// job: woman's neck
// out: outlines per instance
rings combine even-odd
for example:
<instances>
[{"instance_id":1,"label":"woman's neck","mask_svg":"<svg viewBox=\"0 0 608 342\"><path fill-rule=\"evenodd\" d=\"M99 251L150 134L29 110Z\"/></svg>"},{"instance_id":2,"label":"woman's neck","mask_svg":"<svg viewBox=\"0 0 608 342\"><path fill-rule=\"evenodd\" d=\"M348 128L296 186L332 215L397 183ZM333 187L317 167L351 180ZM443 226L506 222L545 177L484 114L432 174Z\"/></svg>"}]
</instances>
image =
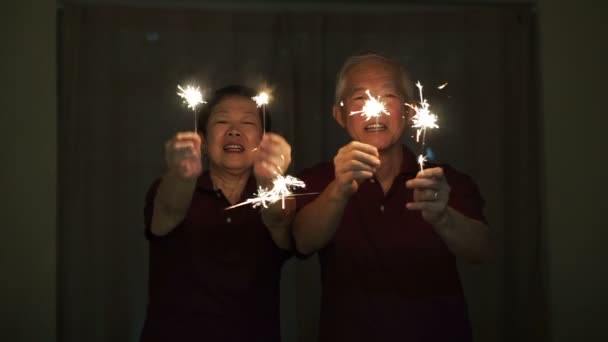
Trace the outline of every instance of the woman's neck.
<instances>
[{"instance_id":1,"label":"woman's neck","mask_svg":"<svg viewBox=\"0 0 608 342\"><path fill-rule=\"evenodd\" d=\"M236 204L240 197L249 179L251 173L250 169L235 171L226 170L219 167L210 166L209 170L212 183L215 189L221 190L224 195L228 200L230 204Z\"/></svg>"}]
</instances>

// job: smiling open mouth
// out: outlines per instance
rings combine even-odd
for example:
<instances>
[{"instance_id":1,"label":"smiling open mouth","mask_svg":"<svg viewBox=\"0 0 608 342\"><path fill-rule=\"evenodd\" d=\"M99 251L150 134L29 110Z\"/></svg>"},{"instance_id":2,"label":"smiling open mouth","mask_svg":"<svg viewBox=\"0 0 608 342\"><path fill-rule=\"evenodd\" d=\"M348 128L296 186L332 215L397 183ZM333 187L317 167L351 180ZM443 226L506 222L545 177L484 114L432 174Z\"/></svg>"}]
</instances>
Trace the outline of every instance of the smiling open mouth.
<instances>
[{"instance_id":1,"label":"smiling open mouth","mask_svg":"<svg viewBox=\"0 0 608 342\"><path fill-rule=\"evenodd\" d=\"M368 125L365 128L366 131L370 132L383 131L387 129L387 127L383 124L379 123L376 123Z\"/></svg>"},{"instance_id":2,"label":"smiling open mouth","mask_svg":"<svg viewBox=\"0 0 608 342\"><path fill-rule=\"evenodd\" d=\"M242 152L244 151L244 147L242 145L238 144L226 144L228 145L224 145L223 150L226 152Z\"/></svg>"}]
</instances>

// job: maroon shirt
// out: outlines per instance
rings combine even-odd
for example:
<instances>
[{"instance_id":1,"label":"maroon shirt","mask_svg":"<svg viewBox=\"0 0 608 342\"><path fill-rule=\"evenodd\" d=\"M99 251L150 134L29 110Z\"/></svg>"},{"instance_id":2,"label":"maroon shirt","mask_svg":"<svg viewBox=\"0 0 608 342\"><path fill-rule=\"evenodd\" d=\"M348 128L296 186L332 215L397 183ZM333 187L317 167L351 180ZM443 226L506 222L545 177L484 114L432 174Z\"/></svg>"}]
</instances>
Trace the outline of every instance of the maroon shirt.
<instances>
[{"instance_id":1,"label":"maroon shirt","mask_svg":"<svg viewBox=\"0 0 608 342\"><path fill-rule=\"evenodd\" d=\"M143 341L280 341L279 310L279 283L282 264L290 254L278 248L274 243L260 216L259 210L246 206L225 210L230 204L221 192L214 190L208 171L198 179L189 211L184 221L164 237L155 236L150 231L154 200L159 181L155 182L148 193L144 212L147 237L149 241L149 290L147 315L141 337ZM256 183L253 177L248 181L241 200L251 196L256 191Z\"/></svg>"},{"instance_id":2,"label":"maroon shirt","mask_svg":"<svg viewBox=\"0 0 608 342\"><path fill-rule=\"evenodd\" d=\"M403 165L386 196L378 181L373 179L363 182L356 193L349 200L335 235L326 247L319 251L322 285L322 299L320 325L320 341L471 341L471 330L465 301L454 256L429 224L423 220L419 211L408 210L405 205L413 200L413 191L405 187L405 182L415 177L419 170L415 155L404 146ZM457 172L448 166L442 165L451 188L449 205L469 217L485 221L482 212L483 201L476 186L469 177ZM306 192L322 192L334 178L334 167L332 163L324 163L302 172L301 179L307 183ZM298 209L313 200L316 196L299 196ZM427 168L436 166L428 162Z\"/></svg>"}]
</instances>

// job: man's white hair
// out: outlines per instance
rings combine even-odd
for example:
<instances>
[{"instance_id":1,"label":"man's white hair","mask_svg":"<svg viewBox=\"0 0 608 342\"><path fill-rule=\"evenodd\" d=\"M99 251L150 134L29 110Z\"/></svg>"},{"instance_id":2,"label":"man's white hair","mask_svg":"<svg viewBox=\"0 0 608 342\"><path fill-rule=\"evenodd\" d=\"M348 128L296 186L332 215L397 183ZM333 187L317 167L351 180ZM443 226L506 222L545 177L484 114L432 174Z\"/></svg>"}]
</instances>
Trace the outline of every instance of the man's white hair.
<instances>
[{"instance_id":1,"label":"man's white hair","mask_svg":"<svg viewBox=\"0 0 608 342\"><path fill-rule=\"evenodd\" d=\"M378 60L386 63L394 67L399 78L398 89L403 97L404 102L410 101L414 99L414 88L410 78L404 69L399 63L392 59L377 53L371 52L350 56L344 63L338 74L336 83L334 104L338 106L343 99L346 83L346 75L351 67L369 60Z\"/></svg>"}]
</instances>

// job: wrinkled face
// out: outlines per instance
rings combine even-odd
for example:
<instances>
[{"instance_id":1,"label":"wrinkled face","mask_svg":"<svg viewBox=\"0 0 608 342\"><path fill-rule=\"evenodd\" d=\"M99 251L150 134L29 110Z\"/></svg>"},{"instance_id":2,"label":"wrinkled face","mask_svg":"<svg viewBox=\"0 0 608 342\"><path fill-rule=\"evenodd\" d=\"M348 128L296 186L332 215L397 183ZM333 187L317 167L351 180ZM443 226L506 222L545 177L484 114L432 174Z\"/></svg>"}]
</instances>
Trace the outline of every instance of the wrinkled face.
<instances>
[{"instance_id":1,"label":"wrinkled face","mask_svg":"<svg viewBox=\"0 0 608 342\"><path fill-rule=\"evenodd\" d=\"M372 145L382 151L400 143L403 134L408 120L404 97L399 87L399 72L391 64L378 60L368 60L350 67L345 76L345 87L341 106L334 107L334 116L340 125L346 128L350 136L355 140ZM349 115L353 112L362 110L365 103L369 98L365 91L369 90L372 97L376 98L380 95L380 102L383 102L390 115L383 115L366 120L361 114Z\"/></svg>"},{"instance_id":2,"label":"wrinkled face","mask_svg":"<svg viewBox=\"0 0 608 342\"><path fill-rule=\"evenodd\" d=\"M207 125L206 144L206 148L211 166L236 171L252 167L253 163L252 150L259 145L262 135L262 127L260 117L255 103L252 99L241 96L228 96L219 102L212 110Z\"/></svg>"}]
</instances>

